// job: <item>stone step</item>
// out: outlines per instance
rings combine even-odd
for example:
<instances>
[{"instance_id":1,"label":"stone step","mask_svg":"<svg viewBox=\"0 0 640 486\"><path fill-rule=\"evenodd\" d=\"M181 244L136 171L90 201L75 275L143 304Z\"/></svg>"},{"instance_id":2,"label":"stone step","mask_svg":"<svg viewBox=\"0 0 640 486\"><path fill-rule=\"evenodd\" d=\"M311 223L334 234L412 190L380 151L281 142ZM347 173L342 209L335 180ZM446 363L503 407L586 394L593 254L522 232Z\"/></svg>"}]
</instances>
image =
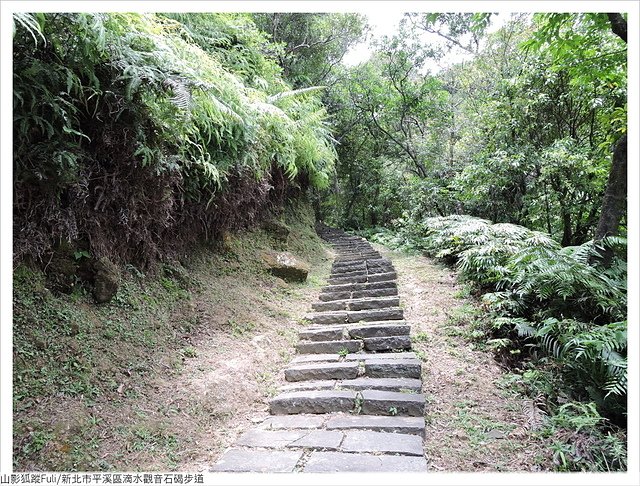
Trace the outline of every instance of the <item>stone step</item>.
<instances>
[{"instance_id":1,"label":"stone step","mask_svg":"<svg viewBox=\"0 0 640 486\"><path fill-rule=\"evenodd\" d=\"M350 338L355 339L409 335L411 326L404 321L375 321L365 324L326 325L315 327L310 327L299 332L299 336L300 340L317 341L344 340Z\"/></svg>"},{"instance_id":2,"label":"stone step","mask_svg":"<svg viewBox=\"0 0 640 486\"><path fill-rule=\"evenodd\" d=\"M285 369L284 372L286 381L292 382L316 380L335 380L346 379L344 380L354 379L358 376L359 364L354 361L350 362L326 363L315 363L291 366Z\"/></svg>"},{"instance_id":3,"label":"stone step","mask_svg":"<svg viewBox=\"0 0 640 486\"><path fill-rule=\"evenodd\" d=\"M342 274L348 274L354 272L362 272L360 271L369 272L366 265L366 261L360 261L358 262L352 262L349 266L345 266L333 267L331 271L331 276L339 276Z\"/></svg>"},{"instance_id":4,"label":"stone step","mask_svg":"<svg viewBox=\"0 0 640 486\"><path fill-rule=\"evenodd\" d=\"M364 363L365 375L371 377L390 378L395 377L414 378L418 379L421 378L421 361L417 359L387 359L376 358L365 360Z\"/></svg>"},{"instance_id":5,"label":"stone step","mask_svg":"<svg viewBox=\"0 0 640 486\"><path fill-rule=\"evenodd\" d=\"M354 360L366 362L366 361L393 360L400 360L411 359L418 360L417 356L414 352L410 351L403 352L398 352L376 353L365 352L350 354L347 355L342 359L346 361Z\"/></svg>"},{"instance_id":6,"label":"stone step","mask_svg":"<svg viewBox=\"0 0 640 486\"><path fill-rule=\"evenodd\" d=\"M335 353L327 354L311 354L299 355L294 358L290 363L290 365L294 365L305 364L313 362L339 362L342 358L341 356Z\"/></svg>"},{"instance_id":7,"label":"stone step","mask_svg":"<svg viewBox=\"0 0 640 486\"><path fill-rule=\"evenodd\" d=\"M376 267L385 266L391 267L393 266L392 261L386 258L381 258L379 259L371 259L367 260L366 264L368 268L372 268Z\"/></svg>"},{"instance_id":8,"label":"stone step","mask_svg":"<svg viewBox=\"0 0 640 486\"><path fill-rule=\"evenodd\" d=\"M348 283L364 283L368 281L368 277L365 273L364 275L356 275L341 277L335 277L327 279L330 285L336 285Z\"/></svg>"},{"instance_id":9,"label":"stone step","mask_svg":"<svg viewBox=\"0 0 640 486\"><path fill-rule=\"evenodd\" d=\"M397 296L398 292L397 287L390 287L388 288L372 289L356 291L353 291L350 298L354 299L365 298L379 297L390 296Z\"/></svg>"},{"instance_id":10,"label":"stone step","mask_svg":"<svg viewBox=\"0 0 640 486\"><path fill-rule=\"evenodd\" d=\"M418 379L402 378L378 378L360 377L360 378L341 380L323 380L301 381L279 387L280 392L302 391L309 390L328 390L332 389L351 390L362 391L360 390L371 389L383 391L401 391L407 393L420 393L422 385L422 381Z\"/></svg>"},{"instance_id":11,"label":"stone step","mask_svg":"<svg viewBox=\"0 0 640 486\"><path fill-rule=\"evenodd\" d=\"M362 268L366 269L369 261L361 260L362 261L337 262L332 263L332 271L337 269L341 269Z\"/></svg>"},{"instance_id":12,"label":"stone step","mask_svg":"<svg viewBox=\"0 0 640 486\"><path fill-rule=\"evenodd\" d=\"M374 274L369 274L367 277L367 282L374 282L393 281L397 279L397 275L395 271L391 271L393 272L389 272ZM331 279L329 279L329 283L332 284Z\"/></svg>"},{"instance_id":13,"label":"stone step","mask_svg":"<svg viewBox=\"0 0 640 486\"><path fill-rule=\"evenodd\" d=\"M387 267L378 267L368 268L367 270L367 274L370 275L376 275L384 273L396 272L393 266L389 266Z\"/></svg>"},{"instance_id":14,"label":"stone step","mask_svg":"<svg viewBox=\"0 0 640 486\"><path fill-rule=\"evenodd\" d=\"M384 281L382 282L378 282L356 283L347 284L331 285L324 287L320 294L326 294L338 292L349 292L366 290L381 289L389 289L387 288L397 289L397 285L395 281Z\"/></svg>"},{"instance_id":15,"label":"stone step","mask_svg":"<svg viewBox=\"0 0 640 486\"><path fill-rule=\"evenodd\" d=\"M319 296L320 301L324 301L326 302L334 300L343 300L351 298L353 292L349 291L340 291L342 292L325 293L321 293Z\"/></svg>"},{"instance_id":16,"label":"stone step","mask_svg":"<svg viewBox=\"0 0 640 486\"><path fill-rule=\"evenodd\" d=\"M390 321L371 321L366 324L359 324L347 326L347 330L350 337L354 339L366 338L410 335L411 326L403 320L392 320Z\"/></svg>"},{"instance_id":17,"label":"stone step","mask_svg":"<svg viewBox=\"0 0 640 486\"><path fill-rule=\"evenodd\" d=\"M293 472L295 467L302 457L304 451L278 451L248 450L236 448L231 448L225 452L211 470L211 472L246 472L269 473L276 473Z\"/></svg>"},{"instance_id":18,"label":"stone step","mask_svg":"<svg viewBox=\"0 0 640 486\"><path fill-rule=\"evenodd\" d=\"M358 412L366 415L405 416L423 416L424 412L425 400L423 395L419 394L366 389L361 391L347 390L311 390L293 391L282 393L273 398L269 402L269 410L272 415L307 414L325 414L337 412Z\"/></svg>"},{"instance_id":19,"label":"stone step","mask_svg":"<svg viewBox=\"0 0 640 486\"><path fill-rule=\"evenodd\" d=\"M320 341L343 340L348 339L349 337L346 326L324 326L326 327L314 328L310 328L303 330L298 333L300 340L313 341Z\"/></svg>"},{"instance_id":20,"label":"stone step","mask_svg":"<svg viewBox=\"0 0 640 486\"><path fill-rule=\"evenodd\" d=\"M408 378L374 378L363 376L355 379L338 381L336 385L336 389L355 390L359 391L369 389L383 391L390 391L412 393L420 393L422 385L421 380Z\"/></svg>"},{"instance_id":21,"label":"stone step","mask_svg":"<svg viewBox=\"0 0 640 486\"><path fill-rule=\"evenodd\" d=\"M373 337L364 339L364 349L370 351L381 351L404 350L410 350L412 345L410 337L407 335L402 336Z\"/></svg>"},{"instance_id":22,"label":"stone step","mask_svg":"<svg viewBox=\"0 0 640 486\"><path fill-rule=\"evenodd\" d=\"M355 404L356 392L344 390L313 390L309 391L295 391L280 394L273 398L269 402L269 410L272 415L283 415L303 413L322 414L337 412L349 412L354 410Z\"/></svg>"},{"instance_id":23,"label":"stone step","mask_svg":"<svg viewBox=\"0 0 640 486\"><path fill-rule=\"evenodd\" d=\"M371 309L354 311L319 312L308 316L313 324L331 324L354 323L371 321L390 320L399 320L403 319L403 310L399 307L390 307L381 309Z\"/></svg>"},{"instance_id":24,"label":"stone step","mask_svg":"<svg viewBox=\"0 0 640 486\"><path fill-rule=\"evenodd\" d=\"M330 417L348 417L348 415L339 414L331 415L315 415L300 414L296 415L289 415L269 416L257 426L262 429L269 430L303 429L318 429L323 428L324 425Z\"/></svg>"},{"instance_id":25,"label":"stone step","mask_svg":"<svg viewBox=\"0 0 640 486\"><path fill-rule=\"evenodd\" d=\"M281 386L277 389L280 393L284 393L296 391L321 390L329 390L336 389L336 384L340 382L333 380L313 380L311 381L304 381L294 382L290 384Z\"/></svg>"},{"instance_id":26,"label":"stone step","mask_svg":"<svg viewBox=\"0 0 640 486\"><path fill-rule=\"evenodd\" d=\"M343 430L347 429L364 430L368 430L380 432L393 432L405 434L411 434L424 437L425 433L425 421L423 417L401 416L358 415L342 414L333 414L328 420L325 426L327 430L332 430L336 429ZM288 418L294 416L285 416Z\"/></svg>"},{"instance_id":27,"label":"stone step","mask_svg":"<svg viewBox=\"0 0 640 486\"><path fill-rule=\"evenodd\" d=\"M359 352L348 354L343 357L336 353L314 354L297 355L290 363L290 365L308 364L318 362L360 361L361 362L387 360L402 360L409 359L418 360L417 355L413 352L399 352L383 353Z\"/></svg>"},{"instance_id":28,"label":"stone step","mask_svg":"<svg viewBox=\"0 0 640 486\"><path fill-rule=\"evenodd\" d=\"M343 291L328 293L321 293L319 296L319 300L323 302L327 302L339 300L343 300L363 298L381 297L388 296L397 296L398 294L397 288L393 287L390 288L374 289L355 291Z\"/></svg>"},{"instance_id":29,"label":"stone step","mask_svg":"<svg viewBox=\"0 0 640 486\"><path fill-rule=\"evenodd\" d=\"M313 415L305 414L270 416L260 423L258 427L264 430L315 429L338 430L368 430L380 432L393 432L423 436L425 432L425 421L423 417L401 416L359 415L354 415L346 413L337 413L325 415Z\"/></svg>"},{"instance_id":30,"label":"stone step","mask_svg":"<svg viewBox=\"0 0 640 486\"><path fill-rule=\"evenodd\" d=\"M399 473L410 472L427 472L427 463L425 457L369 454L357 454L340 452L324 451L314 451L310 455L303 468L303 472L310 473L362 472L368 473L375 472L395 472Z\"/></svg>"},{"instance_id":31,"label":"stone step","mask_svg":"<svg viewBox=\"0 0 640 486\"><path fill-rule=\"evenodd\" d=\"M311 449L338 450L345 437L351 434L363 433L359 431L349 432L345 433L339 430L308 430L303 429L283 430L266 430L258 428L250 430L241 436L236 443L236 445L248 447L274 448L278 449L283 448L298 448ZM361 438L356 436L350 439L350 447L371 447L375 445L375 437L369 438ZM395 442L390 442L391 446L400 449L402 446L400 441L396 438ZM412 452L408 447L409 441L406 441L407 451Z\"/></svg>"},{"instance_id":32,"label":"stone step","mask_svg":"<svg viewBox=\"0 0 640 486\"><path fill-rule=\"evenodd\" d=\"M361 430L355 430L353 431L348 431L344 434L344 438L340 446L340 450L346 452L371 453L397 454L422 457L424 454L422 437L411 434L395 433Z\"/></svg>"},{"instance_id":33,"label":"stone step","mask_svg":"<svg viewBox=\"0 0 640 486\"><path fill-rule=\"evenodd\" d=\"M417 416L421 417L424 415L425 399L422 394L413 394L400 392L371 390L364 390L361 392L361 413L367 415L384 415Z\"/></svg>"},{"instance_id":34,"label":"stone step","mask_svg":"<svg viewBox=\"0 0 640 486\"><path fill-rule=\"evenodd\" d=\"M341 263L357 261L365 261L371 259L379 259L381 255L377 252L357 252L359 253L348 254L344 254L339 256L334 260L338 263Z\"/></svg>"},{"instance_id":35,"label":"stone step","mask_svg":"<svg viewBox=\"0 0 640 486\"><path fill-rule=\"evenodd\" d=\"M396 433L366 430L348 429L316 430L300 429L268 430L257 428L246 432L236 441L236 446L277 449L292 448L301 448L311 450L336 450L347 452L393 454L399 454L409 456L423 456L422 437L414 434Z\"/></svg>"},{"instance_id":36,"label":"stone step","mask_svg":"<svg viewBox=\"0 0 640 486\"><path fill-rule=\"evenodd\" d=\"M379 309L387 307L399 307L399 297L395 296L388 297L371 297L355 299L347 299L338 301L326 302L320 302L312 304L312 309L317 312L330 311L353 310Z\"/></svg>"},{"instance_id":37,"label":"stone step","mask_svg":"<svg viewBox=\"0 0 640 486\"><path fill-rule=\"evenodd\" d=\"M353 311L347 311L347 316L348 322L353 323L372 321L389 320L403 320L403 310L399 307L388 307L390 308Z\"/></svg>"},{"instance_id":38,"label":"stone step","mask_svg":"<svg viewBox=\"0 0 640 486\"><path fill-rule=\"evenodd\" d=\"M314 324L339 324L348 322L347 313L346 311L342 312L327 312L312 314L309 316L309 320Z\"/></svg>"},{"instance_id":39,"label":"stone step","mask_svg":"<svg viewBox=\"0 0 640 486\"><path fill-rule=\"evenodd\" d=\"M301 341L296 344L296 349L299 354L308 354L355 353L363 348L363 340L357 340L349 339L347 340L317 341Z\"/></svg>"}]
</instances>

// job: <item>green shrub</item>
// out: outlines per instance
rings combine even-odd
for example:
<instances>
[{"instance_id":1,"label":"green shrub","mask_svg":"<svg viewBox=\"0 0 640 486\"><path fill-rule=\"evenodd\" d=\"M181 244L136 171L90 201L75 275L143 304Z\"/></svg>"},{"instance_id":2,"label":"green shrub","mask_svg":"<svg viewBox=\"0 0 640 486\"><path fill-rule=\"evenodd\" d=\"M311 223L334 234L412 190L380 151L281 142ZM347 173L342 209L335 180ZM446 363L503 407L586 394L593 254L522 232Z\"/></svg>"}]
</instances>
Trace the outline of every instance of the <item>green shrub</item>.
<instances>
[{"instance_id":1,"label":"green shrub","mask_svg":"<svg viewBox=\"0 0 640 486\"><path fill-rule=\"evenodd\" d=\"M621 423L626 420L627 371L626 274L626 239L609 237L596 245L590 242L577 246L563 248L547 235L514 224L492 224L487 220L464 215L453 215L445 217L431 217L418 222L410 220L398 221L398 232L383 231L371 239L398 247L418 249L457 266L460 277L485 293L482 300L493 317L492 324L484 327L489 336L488 345L504 355L545 356L553 360L561 371L564 383L576 397L596 403L600 411ZM613 248L615 255L612 265L605 268L599 264L597 256L603 247Z\"/></svg>"},{"instance_id":2,"label":"green shrub","mask_svg":"<svg viewBox=\"0 0 640 486\"><path fill-rule=\"evenodd\" d=\"M168 14L110 13L69 13L17 14L14 18L14 164L16 259L29 255L41 259L60 241L90 240L92 254L99 256L112 253L124 260L136 258L146 264L184 239L209 239L225 229L250 225L259 213L282 203L288 188L325 187L333 170L335 153L325 110L318 98L321 87L293 90L282 78L276 61L263 53L271 47L246 14Z\"/></svg>"}]
</instances>

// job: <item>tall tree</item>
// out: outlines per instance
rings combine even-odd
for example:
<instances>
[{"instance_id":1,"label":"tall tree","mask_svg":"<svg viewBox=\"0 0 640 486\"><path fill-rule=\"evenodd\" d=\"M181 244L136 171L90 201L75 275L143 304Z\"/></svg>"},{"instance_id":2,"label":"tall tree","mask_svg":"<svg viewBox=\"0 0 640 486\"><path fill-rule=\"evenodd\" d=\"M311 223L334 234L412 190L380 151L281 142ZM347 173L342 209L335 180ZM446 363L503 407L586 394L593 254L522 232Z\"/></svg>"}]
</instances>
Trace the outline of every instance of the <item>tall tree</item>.
<instances>
[{"instance_id":1,"label":"tall tree","mask_svg":"<svg viewBox=\"0 0 640 486\"><path fill-rule=\"evenodd\" d=\"M281 45L281 49L277 55L277 60L282 67L284 75L296 88L306 86L323 84L333 68L339 64L348 50L363 38L367 30L366 21L364 15L353 13L315 13L276 12L253 14L256 24L271 36L272 41Z\"/></svg>"},{"instance_id":2,"label":"tall tree","mask_svg":"<svg viewBox=\"0 0 640 486\"><path fill-rule=\"evenodd\" d=\"M612 157L612 165L605 193L599 222L596 231L595 238L596 242L608 236L617 235L622 217L624 213L627 190L627 136L625 132L615 144ZM627 43L627 22L620 13L607 13L611 26L612 32ZM613 253L611 249L606 249L602 257L602 263L608 266L611 260Z\"/></svg>"}]
</instances>

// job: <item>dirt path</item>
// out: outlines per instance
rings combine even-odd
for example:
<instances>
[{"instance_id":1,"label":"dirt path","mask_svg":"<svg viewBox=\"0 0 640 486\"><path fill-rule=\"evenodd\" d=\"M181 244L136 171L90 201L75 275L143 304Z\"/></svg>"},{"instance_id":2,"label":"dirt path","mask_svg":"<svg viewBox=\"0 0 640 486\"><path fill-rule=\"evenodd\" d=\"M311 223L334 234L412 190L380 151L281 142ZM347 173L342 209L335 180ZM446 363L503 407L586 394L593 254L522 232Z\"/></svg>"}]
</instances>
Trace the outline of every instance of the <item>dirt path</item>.
<instances>
[{"instance_id":1,"label":"dirt path","mask_svg":"<svg viewBox=\"0 0 640 486\"><path fill-rule=\"evenodd\" d=\"M412 326L414 349L423 357L423 388L427 402L427 421L425 451L431 470L456 472L493 471L539 471L537 463L543 455L539 446L526 430L526 420L521 410L521 401L504 383L505 375L493 358L491 352L475 349L469 336L472 331L469 313L469 303L460 297L462 292L451 270L436 264L430 259L391 251L375 245L385 256L391 259L398 272L398 286L401 303L404 307L405 318Z\"/></svg>"}]
</instances>

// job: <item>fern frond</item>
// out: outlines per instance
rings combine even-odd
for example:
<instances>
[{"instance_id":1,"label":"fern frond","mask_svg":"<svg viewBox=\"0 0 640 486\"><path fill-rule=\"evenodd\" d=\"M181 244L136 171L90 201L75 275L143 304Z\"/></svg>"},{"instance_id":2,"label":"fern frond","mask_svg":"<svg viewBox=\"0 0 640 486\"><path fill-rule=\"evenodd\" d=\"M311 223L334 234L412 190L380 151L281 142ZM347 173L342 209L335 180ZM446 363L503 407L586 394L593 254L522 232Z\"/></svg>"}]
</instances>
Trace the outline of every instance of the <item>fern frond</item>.
<instances>
[{"instance_id":1,"label":"fern frond","mask_svg":"<svg viewBox=\"0 0 640 486\"><path fill-rule=\"evenodd\" d=\"M299 97L307 94L314 93L324 90L327 86L315 86L311 87L303 88L295 90L291 90L283 92L273 95L267 97L267 103L276 103L285 99L290 98Z\"/></svg>"},{"instance_id":2,"label":"fern frond","mask_svg":"<svg viewBox=\"0 0 640 486\"><path fill-rule=\"evenodd\" d=\"M192 103L192 96L184 80L168 77L163 82L163 86L173 91L174 95L171 99L171 102L183 111L188 112L190 111Z\"/></svg>"}]
</instances>

